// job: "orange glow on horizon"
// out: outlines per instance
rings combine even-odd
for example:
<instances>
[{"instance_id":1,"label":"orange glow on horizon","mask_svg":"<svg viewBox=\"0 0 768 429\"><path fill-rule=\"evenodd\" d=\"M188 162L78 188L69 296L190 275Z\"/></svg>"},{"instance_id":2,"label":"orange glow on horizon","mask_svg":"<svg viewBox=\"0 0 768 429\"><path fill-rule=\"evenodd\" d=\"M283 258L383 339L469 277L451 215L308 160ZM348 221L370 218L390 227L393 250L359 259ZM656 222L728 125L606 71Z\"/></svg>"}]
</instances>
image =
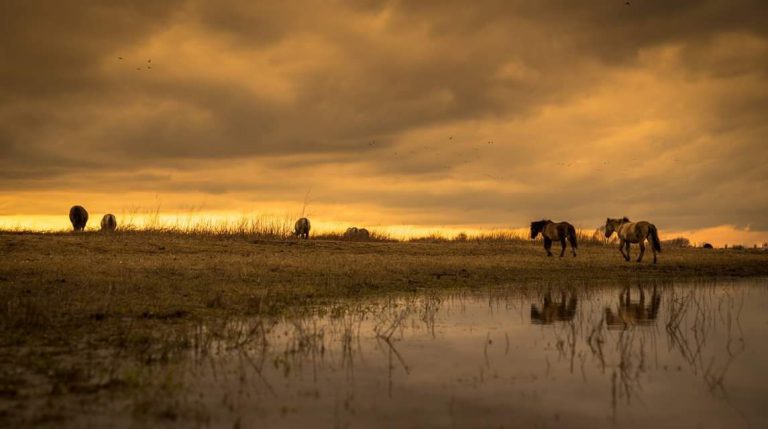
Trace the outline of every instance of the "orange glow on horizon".
<instances>
[{"instance_id":1,"label":"orange glow on horizon","mask_svg":"<svg viewBox=\"0 0 768 429\"><path fill-rule=\"evenodd\" d=\"M141 229L171 229L181 231L199 231L234 230L242 226L247 229L251 226L269 228L282 231L291 231L296 216L237 212L197 211L199 212L159 213L116 213L118 220L118 227ZM489 227L485 225L419 225L397 224L369 224L330 220L322 220L311 217L313 234L341 233L351 226L365 227L372 231L395 239L404 240L421 237L434 236L453 238L462 233L466 234L470 237L486 234L502 233L526 238L529 230L524 226L509 226ZM688 238L692 245L700 245L707 242L717 247L728 245L760 246L768 241L768 232L737 228L731 225L722 225L715 227L683 231L661 231L660 235L662 240L680 237ZM54 232L66 232L72 229L67 215L0 215L0 230L11 231ZM86 231L97 231L103 213L91 213ZM584 234L592 235L594 228L577 228Z\"/></svg>"}]
</instances>

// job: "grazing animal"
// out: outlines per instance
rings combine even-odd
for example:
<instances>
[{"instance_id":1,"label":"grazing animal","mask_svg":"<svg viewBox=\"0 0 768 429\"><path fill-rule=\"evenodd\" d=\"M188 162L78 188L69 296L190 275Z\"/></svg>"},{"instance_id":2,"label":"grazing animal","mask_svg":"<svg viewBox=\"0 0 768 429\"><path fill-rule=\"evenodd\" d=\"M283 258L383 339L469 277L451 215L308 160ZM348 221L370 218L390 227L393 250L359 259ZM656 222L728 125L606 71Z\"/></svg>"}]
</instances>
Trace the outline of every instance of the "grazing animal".
<instances>
[{"instance_id":1,"label":"grazing animal","mask_svg":"<svg viewBox=\"0 0 768 429\"><path fill-rule=\"evenodd\" d=\"M704 243L702 247L705 249L713 249L713 245L709 243Z\"/></svg>"},{"instance_id":2,"label":"grazing animal","mask_svg":"<svg viewBox=\"0 0 768 429\"><path fill-rule=\"evenodd\" d=\"M566 322L573 320L575 315L578 301L574 293L569 296L566 300L566 294L562 291L559 301L553 301L549 290L544 297L544 301L541 309L535 304L531 304L531 309L530 313L531 323L536 324L550 324L561 321Z\"/></svg>"},{"instance_id":3,"label":"grazing animal","mask_svg":"<svg viewBox=\"0 0 768 429\"><path fill-rule=\"evenodd\" d=\"M342 236L346 239L355 240L366 240L370 239L370 233L366 228L349 227Z\"/></svg>"},{"instance_id":4,"label":"grazing animal","mask_svg":"<svg viewBox=\"0 0 768 429\"><path fill-rule=\"evenodd\" d=\"M640 293L639 300L634 302L631 299L629 286L619 294L619 302L616 313L609 307L605 307L605 318L606 324L609 329L626 329L630 326L636 325L647 326L652 324L657 318L661 302L661 298L654 286L650 302L646 302L644 291L642 287L639 288Z\"/></svg>"},{"instance_id":5,"label":"grazing animal","mask_svg":"<svg viewBox=\"0 0 768 429\"><path fill-rule=\"evenodd\" d=\"M549 220L539 220L531 223L531 239L535 239L540 232L544 240L544 247L549 257L554 256L551 252L552 241L560 241L562 248L560 257L564 256L566 249L566 238L570 243L574 258L578 247L575 228L567 222L562 222L556 223Z\"/></svg>"},{"instance_id":6,"label":"grazing animal","mask_svg":"<svg viewBox=\"0 0 768 429\"><path fill-rule=\"evenodd\" d=\"M83 207L79 205L74 205L70 210L69 214L69 218L72 224L74 231L83 231L87 223L88 219L88 214L87 210Z\"/></svg>"},{"instance_id":7,"label":"grazing animal","mask_svg":"<svg viewBox=\"0 0 768 429\"><path fill-rule=\"evenodd\" d=\"M100 227L101 225L101 231L106 232L111 232L115 231L117 226L116 217L112 214L106 214L102 217Z\"/></svg>"},{"instance_id":8,"label":"grazing animal","mask_svg":"<svg viewBox=\"0 0 768 429\"><path fill-rule=\"evenodd\" d=\"M294 235L304 239L308 239L309 237L311 226L309 219L302 217L295 222L294 229Z\"/></svg>"},{"instance_id":9,"label":"grazing animal","mask_svg":"<svg viewBox=\"0 0 768 429\"><path fill-rule=\"evenodd\" d=\"M641 262L645 251L645 240L647 239L651 245L653 253L653 263L657 264L657 253L661 253L661 244L656 226L646 221L632 222L626 217L619 219L606 218L605 237L609 238L615 231L620 239L619 250L626 261L630 261L630 243L638 243L640 248L640 254L636 262Z\"/></svg>"}]
</instances>

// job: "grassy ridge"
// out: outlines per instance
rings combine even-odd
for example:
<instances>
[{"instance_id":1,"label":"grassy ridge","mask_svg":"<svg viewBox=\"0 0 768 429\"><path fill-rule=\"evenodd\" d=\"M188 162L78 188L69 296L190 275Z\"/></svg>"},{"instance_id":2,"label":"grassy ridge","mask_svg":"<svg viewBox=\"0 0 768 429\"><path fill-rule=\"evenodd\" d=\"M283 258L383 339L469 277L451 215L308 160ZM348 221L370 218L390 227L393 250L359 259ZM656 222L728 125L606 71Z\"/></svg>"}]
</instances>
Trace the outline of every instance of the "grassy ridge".
<instances>
[{"instance_id":1,"label":"grassy ridge","mask_svg":"<svg viewBox=\"0 0 768 429\"><path fill-rule=\"evenodd\" d=\"M146 314L208 314L223 311L248 314L280 311L281 307L340 297L447 287L484 287L503 284L668 279L768 275L768 256L764 252L666 248L658 265L652 266L648 252L642 264L624 262L615 246L582 243L578 257L547 258L540 242L533 243L523 240L490 240L395 242L380 241L350 242L327 240L267 240L245 236L201 235L143 232L125 232L114 234L0 234L0 301L7 303L0 315L0 323L6 327L32 326L23 314L39 314L41 322L63 322L91 317L136 317Z\"/></svg>"}]
</instances>

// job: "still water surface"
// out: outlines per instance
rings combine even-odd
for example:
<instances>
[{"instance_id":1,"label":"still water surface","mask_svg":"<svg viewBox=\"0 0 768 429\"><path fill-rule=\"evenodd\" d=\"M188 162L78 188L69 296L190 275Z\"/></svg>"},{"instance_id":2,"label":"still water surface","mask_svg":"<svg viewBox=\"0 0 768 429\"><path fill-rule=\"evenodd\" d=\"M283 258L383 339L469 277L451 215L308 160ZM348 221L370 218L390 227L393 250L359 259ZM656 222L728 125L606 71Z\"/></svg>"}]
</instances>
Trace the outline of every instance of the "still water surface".
<instances>
[{"instance_id":1,"label":"still water surface","mask_svg":"<svg viewBox=\"0 0 768 429\"><path fill-rule=\"evenodd\" d=\"M636 427L768 427L768 280L738 282L602 287L496 290L382 298L321 308L313 315L268 322L259 319L230 322L200 328L197 346L183 367L186 401L205 413L210 424L273 427L585 427L607 426Z\"/></svg>"}]
</instances>

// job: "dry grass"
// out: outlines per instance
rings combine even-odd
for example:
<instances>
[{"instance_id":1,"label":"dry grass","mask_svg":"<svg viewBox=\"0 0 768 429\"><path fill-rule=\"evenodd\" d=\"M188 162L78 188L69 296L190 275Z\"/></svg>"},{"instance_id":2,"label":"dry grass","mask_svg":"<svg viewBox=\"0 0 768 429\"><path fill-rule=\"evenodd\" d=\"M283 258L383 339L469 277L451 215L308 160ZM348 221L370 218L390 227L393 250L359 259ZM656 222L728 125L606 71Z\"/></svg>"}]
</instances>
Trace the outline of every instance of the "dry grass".
<instances>
[{"instance_id":1,"label":"dry grass","mask_svg":"<svg viewBox=\"0 0 768 429\"><path fill-rule=\"evenodd\" d=\"M180 217L173 222L167 223L161 222L159 211L148 216L144 215L142 223L138 224L133 216L124 217L126 223L119 225L119 230L123 232L136 232L160 234L184 234L200 236L230 236L251 237L265 239L282 239L290 236L293 231L293 221L286 217L281 218L252 216L243 216L236 220L215 221L210 219L203 219L192 217Z\"/></svg>"},{"instance_id":2,"label":"dry grass","mask_svg":"<svg viewBox=\"0 0 768 429\"><path fill-rule=\"evenodd\" d=\"M540 241L495 235L449 240L440 237L407 242L397 242L381 236L366 242L337 241L335 235L325 235L322 240L279 239L267 234L229 233L181 234L164 231L124 231L113 234L91 233L34 234L20 233L0 233L0 299L5 305L0 321L6 327L44 325L53 321L82 319L101 313L130 317L146 314L168 314L178 310L187 314L208 313L219 308L240 313L278 311L281 306L337 297L447 287L477 287L525 282L558 282L666 278L674 279L760 275L768 275L768 256L765 252L748 250L710 250L690 248L666 248L657 266L650 264L649 251L643 264L623 262L616 247L582 240L577 258L546 258Z\"/></svg>"}]
</instances>

